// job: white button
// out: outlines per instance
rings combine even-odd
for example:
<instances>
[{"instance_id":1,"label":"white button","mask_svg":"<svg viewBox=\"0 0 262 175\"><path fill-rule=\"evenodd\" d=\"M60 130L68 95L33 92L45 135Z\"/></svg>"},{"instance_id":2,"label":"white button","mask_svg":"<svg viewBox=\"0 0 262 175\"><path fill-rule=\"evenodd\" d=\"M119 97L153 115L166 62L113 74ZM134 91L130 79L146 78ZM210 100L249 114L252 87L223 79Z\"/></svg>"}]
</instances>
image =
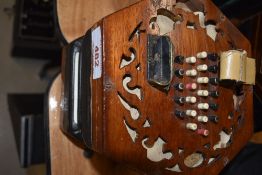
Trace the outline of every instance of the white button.
<instances>
[{"instance_id":1,"label":"white button","mask_svg":"<svg viewBox=\"0 0 262 175\"><path fill-rule=\"evenodd\" d=\"M207 57L207 52L204 51L202 52L197 53L197 58L198 58L202 59Z\"/></svg>"},{"instance_id":2,"label":"white button","mask_svg":"<svg viewBox=\"0 0 262 175\"><path fill-rule=\"evenodd\" d=\"M186 84L186 89L193 90L195 90L197 88L197 84L195 83L190 83Z\"/></svg>"},{"instance_id":3,"label":"white button","mask_svg":"<svg viewBox=\"0 0 262 175\"><path fill-rule=\"evenodd\" d=\"M208 67L206 64L201 65L197 66L197 70L200 71L207 71Z\"/></svg>"},{"instance_id":4,"label":"white button","mask_svg":"<svg viewBox=\"0 0 262 175\"><path fill-rule=\"evenodd\" d=\"M207 84L209 81L208 77L200 77L198 78L197 79L197 83L203 84Z\"/></svg>"},{"instance_id":5,"label":"white button","mask_svg":"<svg viewBox=\"0 0 262 175\"><path fill-rule=\"evenodd\" d=\"M186 97L186 102L191 103L196 103L196 97Z\"/></svg>"},{"instance_id":6,"label":"white button","mask_svg":"<svg viewBox=\"0 0 262 175\"><path fill-rule=\"evenodd\" d=\"M206 116L198 116L197 119L199 122L207 123L208 121L208 117Z\"/></svg>"},{"instance_id":7,"label":"white button","mask_svg":"<svg viewBox=\"0 0 262 175\"><path fill-rule=\"evenodd\" d=\"M189 57L185 59L185 62L188 63L196 63L196 57Z\"/></svg>"},{"instance_id":8,"label":"white button","mask_svg":"<svg viewBox=\"0 0 262 175\"><path fill-rule=\"evenodd\" d=\"M198 113L194 110L186 110L186 115L193 117L195 117L197 114Z\"/></svg>"},{"instance_id":9,"label":"white button","mask_svg":"<svg viewBox=\"0 0 262 175\"><path fill-rule=\"evenodd\" d=\"M199 108L197 109L201 109L205 110L209 109L209 104L207 103L199 103L197 107Z\"/></svg>"},{"instance_id":10,"label":"white button","mask_svg":"<svg viewBox=\"0 0 262 175\"><path fill-rule=\"evenodd\" d=\"M186 73L187 76L196 76L197 75L197 71L194 69L190 70L187 70Z\"/></svg>"},{"instance_id":11,"label":"white button","mask_svg":"<svg viewBox=\"0 0 262 175\"><path fill-rule=\"evenodd\" d=\"M197 130L197 124L193 123L187 123L186 126L186 128L192 130L193 131Z\"/></svg>"},{"instance_id":12,"label":"white button","mask_svg":"<svg viewBox=\"0 0 262 175\"><path fill-rule=\"evenodd\" d=\"M209 94L207 90L198 90L197 93L198 96L208 96Z\"/></svg>"}]
</instances>

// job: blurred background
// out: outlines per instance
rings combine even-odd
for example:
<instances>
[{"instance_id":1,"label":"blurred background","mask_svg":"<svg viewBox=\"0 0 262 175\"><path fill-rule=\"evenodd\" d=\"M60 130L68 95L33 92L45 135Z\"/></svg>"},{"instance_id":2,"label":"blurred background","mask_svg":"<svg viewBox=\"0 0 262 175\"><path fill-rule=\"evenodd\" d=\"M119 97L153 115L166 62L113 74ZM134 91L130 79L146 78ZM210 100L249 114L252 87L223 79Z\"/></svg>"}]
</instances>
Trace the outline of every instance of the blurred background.
<instances>
[{"instance_id":1,"label":"blurred background","mask_svg":"<svg viewBox=\"0 0 262 175\"><path fill-rule=\"evenodd\" d=\"M44 95L47 90L48 86L55 75L59 72L60 55L62 45L56 35L56 30L54 14L54 1L46 0L0 0L0 94L0 175L45 174L44 157L44 132L43 119ZM29 139L34 137L37 139Z\"/></svg>"},{"instance_id":2,"label":"blurred background","mask_svg":"<svg viewBox=\"0 0 262 175\"><path fill-rule=\"evenodd\" d=\"M60 70L61 49L65 43L59 32L55 12L56 7L55 0L0 0L0 175L7 175L46 174L45 157L45 153L44 134L44 107L45 95L54 77ZM262 69L261 65L262 55L262 0L214 0L214 2L231 20L251 42L252 46L253 57L257 59L257 78L254 103L255 109L255 126L254 130L257 132L262 130L262 120L259 116L261 108L262 86Z\"/></svg>"}]
</instances>

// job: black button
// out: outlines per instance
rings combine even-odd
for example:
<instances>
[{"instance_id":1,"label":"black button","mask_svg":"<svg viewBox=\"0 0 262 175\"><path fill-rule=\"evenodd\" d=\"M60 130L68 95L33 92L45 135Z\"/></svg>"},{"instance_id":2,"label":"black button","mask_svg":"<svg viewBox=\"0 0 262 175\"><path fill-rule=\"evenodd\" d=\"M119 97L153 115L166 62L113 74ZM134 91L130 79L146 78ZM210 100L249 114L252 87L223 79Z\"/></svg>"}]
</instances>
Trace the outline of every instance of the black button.
<instances>
[{"instance_id":1,"label":"black button","mask_svg":"<svg viewBox=\"0 0 262 175\"><path fill-rule=\"evenodd\" d=\"M213 85L218 85L219 83L219 79L217 78L209 78L209 83Z\"/></svg>"},{"instance_id":2,"label":"black button","mask_svg":"<svg viewBox=\"0 0 262 175\"><path fill-rule=\"evenodd\" d=\"M184 75L184 70L182 69L178 69L180 70L176 70L175 73L176 76L181 77Z\"/></svg>"},{"instance_id":3,"label":"black button","mask_svg":"<svg viewBox=\"0 0 262 175\"><path fill-rule=\"evenodd\" d=\"M208 69L209 72L216 73L218 72L218 66L216 65L212 65L214 66L209 66Z\"/></svg>"},{"instance_id":4,"label":"black button","mask_svg":"<svg viewBox=\"0 0 262 175\"><path fill-rule=\"evenodd\" d=\"M219 116L208 116L209 121L211 121L215 123L218 123L219 118L217 117Z\"/></svg>"},{"instance_id":5,"label":"black button","mask_svg":"<svg viewBox=\"0 0 262 175\"><path fill-rule=\"evenodd\" d=\"M179 104L184 104L185 102L185 98L183 97L175 97L175 102Z\"/></svg>"},{"instance_id":6,"label":"black button","mask_svg":"<svg viewBox=\"0 0 262 175\"><path fill-rule=\"evenodd\" d=\"M180 91L184 89L184 85L181 83L176 83L178 84L174 84L176 85L174 86L176 90L180 90Z\"/></svg>"},{"instance_id":7,"label":"black button","mask_svg":"<svg viewBox=\"0 0 262 175\"><path fill-rule=\"evenodd\" d=\"M209 96L214 97L218 97L219 96L219 92L217 91L210 91L209 94Z\"/></svg>"},{"instance_id":8,"label":"black button","mask_svg":"<svg viewBox=\"0 0 262 175\"><path fill-rule=\"evenodd\" d=\"M209 53L207 57L208 57L209 60L213 61L217 61L219 57L218 54L214 53Z\"/></svg>"},{"instance_id":9,"label":"black button","mask_svg":"<svg viewBox=\"0 0 262 175\"><path fill-rule=\"evenodd\" d=\"M184 60L184 57L182 56L176 56L174 61L176 62L174 63L183 64Z\"/></svg>"},{"instance_id":10,"label":"black button","mask_svg":"<svg viewBox=\"0 0 262 175\"><path fill-rule=\"evenodd\" d=\"M209 104L209 108L215 110L219 109L218 108L218 104Z\"/></svg>"},{"instance_id":11,"label":"black button","mask_svg":"<svg viewBox=\"0 0 262 175\"><path fill-rule=\"evenodd\" d=\"M184 113L186 112L176 110L175 113L176 116L182 119L184 118L186 114Z\"/></svg>"}]
</instances>

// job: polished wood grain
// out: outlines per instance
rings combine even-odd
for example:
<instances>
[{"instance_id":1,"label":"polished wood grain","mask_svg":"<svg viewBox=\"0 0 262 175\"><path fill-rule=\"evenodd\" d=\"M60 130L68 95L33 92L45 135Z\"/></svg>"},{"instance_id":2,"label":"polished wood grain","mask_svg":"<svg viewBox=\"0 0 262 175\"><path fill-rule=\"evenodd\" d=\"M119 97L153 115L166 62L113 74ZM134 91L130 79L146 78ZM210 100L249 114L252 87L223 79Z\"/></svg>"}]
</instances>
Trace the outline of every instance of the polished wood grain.
<instances>
[{"instance_id":1,"label":"polished wood grain","mask_svg":"<svg viewBox=\"0 0 262 175\"><path fill-rule=\"evenodd\" d=\"M135 3L139 1L139 0L97 0L57 0L57 9L58 21L60 28L62 34L66 40L66 41L70 42L79 37L85 34L86 31L91 27L98 21L104 17L123 8Z\"/></svg>"},{"instance_id":2,"label":"polished wood grain","mask_svg":"<svg viewBox=\"0 0 262 175\"><path fill-rule=\"evenodd\" d=\"M262 144L262 132L261 131L256 133L255 133L250 140L252 142L258 144Z\"/></svg>"},{"instance_id":3,"label":"polished wood grain","mask_svg":"<svg viewBox=\"0 0 262 175\"><path fill-rule=\"evenodd\" d=\"M97 104L105 106L103 113L94 115L94 127L99 126L101 132L93 131L102 135L95 135L93 149L113 159L119 163L130 164L152 174L173 174L162 169L173 166L177 161L185 174L216 174L234 157L247 141L252 133L252 86L244 86L245 98L240 111L234 111L233 106L233 91L231 87L219 86L220 98L216 102L220 105L220 109L215 113L223 119L216 125L210 123L205 126L212 132L208 138L202 138L184 129L185 123L193 120L181 121L169 115L174 112L175 105L172 100L175 94L171 91L167 95L157 91L146 83L146 45L147 39L145 34L141 34L140 41L136 40L129 42L128 37L139 22L143 21L142 28L150 32L149 20L156 15L156 6L152 7L151 0L141 2L105 18L99 23L104 31L105 58L104 67L104 77L98 82L92 81L93 89L100 89L100 97L93 98L92 104ZM209 0L193 1L197 10L201 4L205 7L206 19L218 21L217 26L222 32L218 34L219 39L215 42L206 36L205 30L199 27L197 16L187 13L180 9L173 9L173 3L162 6L169 9L175 14L182 14L184 19L180 25L176 25L170 36L178 54L191 56L202 50L218 52L234 48L245 49L250 55L250 44L243 36L220 12ZM96 154L91 160L84 158L82 149L78 147L62 133L59 127L59 119L62 115L59 107L54 110L49 110L50 145L52 174L98 174L138 174L138 172L132 171L125 167L114 163ZM72 9L60 1L58 5L59 21L61 29L66 39L70 41L85 33L86 29L94 25L95 20L87 24L85 16L87 12L83 10L78 3L72 4ZM182 147L186 150L181 156L176 156L170 161L164 161L157 165L146 159L146 153L140 144L145 136L150 138L146 145L151 146L158 136L164 137L167 144L164 151L173 150ZM205 160L204 165L194 169L189 169L182 163L185 157L194 151L203 151L206 157L220 155L221 159L206 167L207 159ZM230 128L232 125L235 129L232 145L224 150L213 151L209 149L204 151L203 145L209 142L213 146L219 139L218 133L224 128ZM135 97L129 94L123 89L122 79L125 74L132 74L131 87L137 85L142 87L144 96L142 103ZM141 119L137 122L130 120L129 114L120 103L117 97L119 91L128 101L139 109L142 115ZM131 45L137 52L137 58L131 66L120 70L119 65L122 54L129 54L128 50ZM61 95L63 91L60 77L58 77L53 85L49 95L50 100L53 96L60 105ZM134 127L139 134L136 144L132 142L123 123L124 118ZM185 28L188 20L197 22L197 30L191 31ZM152 128L148 130L141 128L147 116L152 122ZM244 115L244 121L241 125L237 125L238 115ZM234 119L230 121L226 120L230 111L234 112ZM141 66L141 72L134 68L139 62ZM97 111L97 105L93 105L93 111ZM96 18L91 17L90 19L100 19L103 15ZM184 65L183 69L188 69L189 65ZM157 100L157 103L152 103L152 99ZM192 80L184 79L184 83ZM87 1L81 7L86 7ZM101 89L101 83L106 86ZM66 14L60 10L67 10ZM189 107L184 105L183 110ZM72 17L73 12L77 15Z\"/></svg>"},{"instance_id":4,"label":"polished wood grain","mask_svg":"<svg viewBox=\"0 0 262 175\"><path fill-rule=\"evenodd\" d=\"M196 112L208 115L214 114L220 117L219 123L215 124L211 122L204 124L198 123L199 127L208 129L211 134L207 137L203 137L184 128L187 123L197 121L189 117L184 120L178 119L174 114L174 109L179 109L184 111L191 108L196 109L196 105L188 105L178 106L173 100L175 96L186 96L190 95L197 96L195 92L185 92L180 93L176 92L172 88L167 94L157 90L148 84L147 79L147 33L154 33L149 26L150 21L157 15L157 9L164 8L169 9L175 15L181 14L184 20L180 24L176 24L174 30L169 34L175 49L176 55L183 55L187 57L195 55L201 51L205 51L218 53L232 49L245 49L250 56L250 45L248 41L214 5L211 1L204 0L200 1L191 1L192 9L200 10L204 7L206 14L206 21L215 21L218 33L216 42L206 35L206 30L200 27L198 16L192 14L181 9L175 9L173 4L168 1L163 1L164 3L153 3L153 1L145 0L111 15L105 18L98 24L103 30L104 51L103 76L100 80L92 80L92 84L98 81L104 81L104 87L101 91L98 86L92 86L103 94L99 99L103 98L103 112L99 115L95 115L96 118L93 123L94 128L93 133L97 132L97 128L99 128L99 138L93 134L93 141L100 144L96 144L91 148L119 162L125 162L152 174L159 172L162 174L174 174L164 168L174 167L177 163L182 169L184 174L218 174L223 167L236 155L249 139L252 133L252 86L244 86L244 101L241 105L239 110L234 110L233 99L234 91L233 86L228 86L221 84L218 88L220 95L218 99L204 98L198 98L198 101L205 102L212 102L219 105L219 109L215 112L209 111L205 113L199 110ZM174 155L171 160L163 160L157 163L151 161L147 158L147 154L141 143L148 137L146 144L150 148L159 137L165 141L164 152L171 151ZM205 156L204 164L196 168L187 168L183 162L185 158L195 152L202 152ZM220 141L219 134L223 129L229 132L233 132L232 143L228 148L223 149L213 150L214 145ZM122 81L126 75L130 75L133 80L129 83L129 87L140 86L143 94L143 98L140 102L137 97L127 92L123 87ZM119 69L122 54L129 55L129 47L133 47L136 51L137 56L134 62L125 68ZM124 108L119 99L118 94L121 94L128 103L138 109L141 117L136 121L131 119L129 111ZM140 22L143 22L141 29L145 29L146 33L141 33L139 39L128 40L129 36ZM134 129L138 135L135 144L131 139L123 122L126 121L130 127ZM194 79L186 77L181 80L176 78L172 82L183 82L184 84L197 81ZM188 21L193 21L197 25L196 30L187 29L186 25ZM208 165L208 159L217 156L221 157L215 163ZM143 128L143 123L149 118L152 124L150 128ZM195 67L185 63L183 66L176 66L187 70ZM213 77L218 75L210 73L200 73L201 76ZM214 86L209 87L205 85L200 85L200 89L209 89L216 90ZM92 111L96 112L102 107L98 105L93 105ZM184 150L183 154L178 155L178 147ZM203 145L210 144L212 148L206 149ZM232 119L228 119L230 112L234 113ZM141 67L140 71L135 68L139 63ZM211 65L215 63L205 61L206 64ZM204 63L198 60L196 65ZM92 99L92 104L96 103L95 99ZM243 122L239 116L244 116Z\"/></svg>"}]
</instances>

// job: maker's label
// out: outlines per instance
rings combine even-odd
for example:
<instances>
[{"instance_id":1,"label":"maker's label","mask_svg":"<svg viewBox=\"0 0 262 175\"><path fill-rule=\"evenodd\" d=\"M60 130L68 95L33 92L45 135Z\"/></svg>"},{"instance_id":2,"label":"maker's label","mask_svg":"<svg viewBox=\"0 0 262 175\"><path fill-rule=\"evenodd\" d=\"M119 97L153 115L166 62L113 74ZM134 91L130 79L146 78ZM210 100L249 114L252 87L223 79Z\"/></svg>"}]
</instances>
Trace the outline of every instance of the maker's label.
<instances>
[{"instance_id":1,"label":"maker's label","mask_svg":"<svg viewBox=\"0 0 262 175\"><path fill-rule=\"evenodd\" d=\"M100 26L96 28L92 31L92 49L93 67L93 79L96 79L101 78L102 72L102 39L101 32L101 28Z\"/></svg>"}]
</instances>

